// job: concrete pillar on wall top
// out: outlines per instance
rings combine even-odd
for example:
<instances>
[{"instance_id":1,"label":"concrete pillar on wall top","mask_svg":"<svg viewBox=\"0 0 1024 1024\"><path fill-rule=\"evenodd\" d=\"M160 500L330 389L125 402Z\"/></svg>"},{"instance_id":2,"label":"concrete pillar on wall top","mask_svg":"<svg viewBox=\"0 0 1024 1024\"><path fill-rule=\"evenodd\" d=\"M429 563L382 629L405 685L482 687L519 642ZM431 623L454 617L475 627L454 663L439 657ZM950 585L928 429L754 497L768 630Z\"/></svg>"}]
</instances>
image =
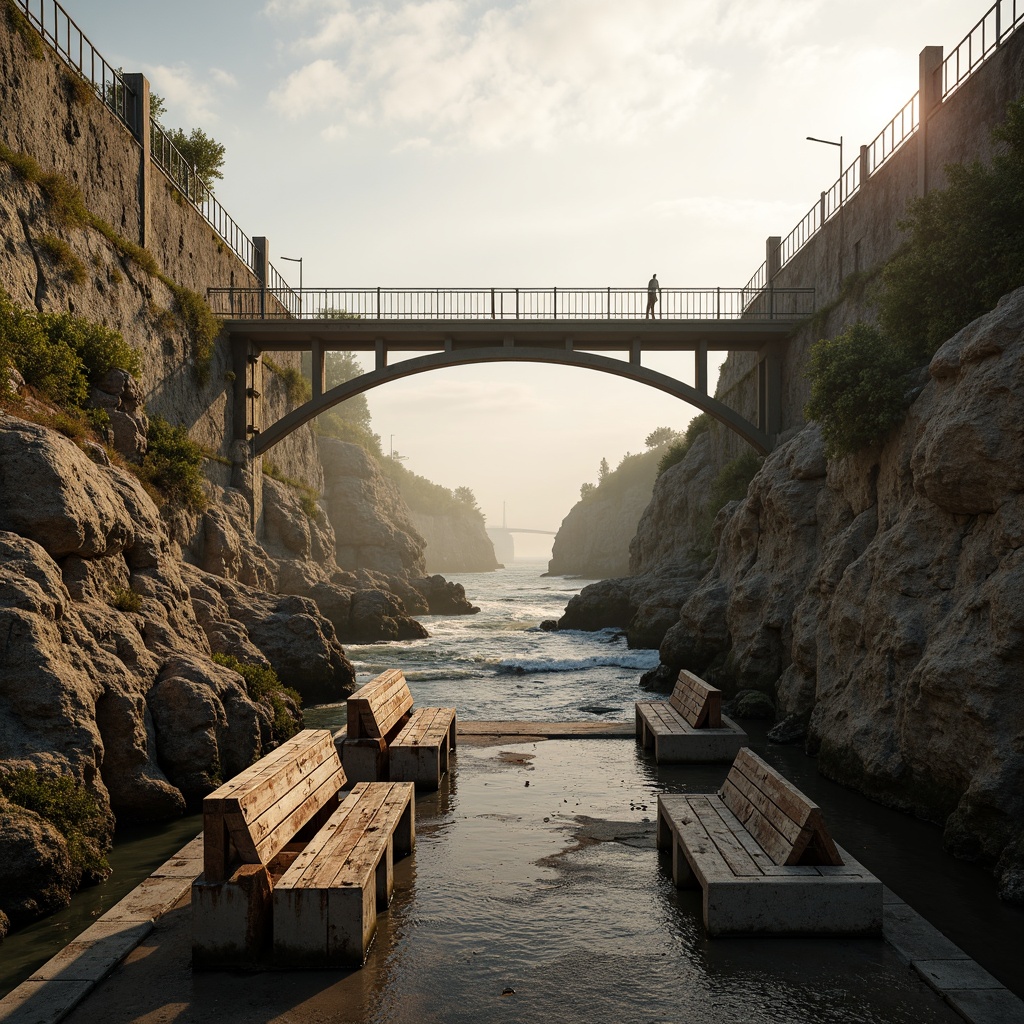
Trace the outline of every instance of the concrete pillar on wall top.
<instances>
[{"instance_id":1,"label":"concrete pillar on wall top","mask_svg":"<svg viewBox=\"0 0 1024 1024\"><path fill-rule=\"evenodd\" d=\"M781 236L769 236L766 240L766 272L767 283L771 283L773 279L778 273L781 268Z\"/></svg>"},{"instance_id":2,"label":"concrete pillar on wall top","mask_svg":"<svg viewBox=\"0 0 1024 1024\"><path fill-rule=\"evenodd\" d=\"M941 72L944 55L943 46L927 46L921 52L919 58L919 115L920 121L918 151L918 196L924 196L930 188L928 169L929 131L929 122L936 109L942 104L942 89Z\"/></svg>"},{"instance_id":3,"label":"concrete pillar on wall top","mask_svg":"<svg viewBox=\"0 0 1024 1024\"><path fill-rule=\"evenodd\" d=\"M140 146L140 157L138 183L139 220L139 245L146 247L150 238L151 157L150 84L142 73L123 74L124 86L134 94L135 99L130 125L132 133Z\"/></svg>"}]
</instances>

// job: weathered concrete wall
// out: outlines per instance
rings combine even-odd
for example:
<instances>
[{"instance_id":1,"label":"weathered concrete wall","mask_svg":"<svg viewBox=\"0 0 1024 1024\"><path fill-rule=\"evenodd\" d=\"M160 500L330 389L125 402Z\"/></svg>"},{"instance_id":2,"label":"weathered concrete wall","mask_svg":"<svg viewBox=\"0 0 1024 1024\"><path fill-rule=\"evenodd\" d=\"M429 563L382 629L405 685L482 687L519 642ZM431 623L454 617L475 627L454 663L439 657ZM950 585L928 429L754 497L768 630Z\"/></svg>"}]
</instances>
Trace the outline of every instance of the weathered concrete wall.
<instances>
[{"instance_id":1,"label":"weathered concrete wall","mask_svg":"<svg viewBox=\"0 0 1024 1024\"><path fill-rule=\"evenodd\" d=\"M172 291L114 250L102 235L90 228L68 228L52 221L39 188L0 164L0 285L21 305L49 311L67 310L117 329L143 354L145 402L149 411L190 429L191 436L219 459L231 460L232 420L232 366L227 343L219 340L205 385L197 381L192 345L182 324L161 311L176 309ZM143 212L139 198L141 147L124 125L94 96L79 102L70 88L72 73L46 45L42 60L34 57L6 18L0 14L0 139L10 150L32 156L45 172L55 172L80 190L89 211L131 242L139 242ZM256 286L256 275L225 245L202 215L174 187L154 163L150 168L148 250L173 282L203 296L208 287ZM322 476L312 430L304 427L274 448L273 461L283 474L321 490ZM76 285L44 259L38 243L44 232L65 240L89 272L87 282ZM288 398L279 381L267 372L262 387L268 418L284 413ZM208 475L222 485L230 482L230 466L211 460ZM299 367L298 356L283 353L274 357L277 364Z\"/></svg>"}]
</instances>

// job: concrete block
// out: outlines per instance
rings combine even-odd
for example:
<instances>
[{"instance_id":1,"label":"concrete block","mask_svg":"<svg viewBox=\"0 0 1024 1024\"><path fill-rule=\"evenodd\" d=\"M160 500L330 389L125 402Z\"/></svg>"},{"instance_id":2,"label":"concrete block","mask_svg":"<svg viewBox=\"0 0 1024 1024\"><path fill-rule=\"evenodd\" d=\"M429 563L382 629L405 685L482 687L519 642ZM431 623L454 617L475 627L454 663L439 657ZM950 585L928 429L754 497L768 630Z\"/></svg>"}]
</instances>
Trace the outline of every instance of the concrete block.
<instances>
[{"instance_id":1,"label":"concrete block","mask_svg":"<svg viewBox=\"0 0 1024 1024\"><path fill-rule=\"evenodd\" d=\"M926 961L939 960L967 959L967 955L955 944L906 904L887 904L884 908L884 934L887 941L908 961L922 960Z\"/></svg>"},{"instance_id":2,"label":"concrete block","mask_svg":"<svg viewBox=\"0 0 1024 1024\"><path fill-rule=\"evenodd\" d=\"M342 763L349 786L358 782L367 782L386 781L389 776L389 761L387 747L378 739L345 739L341 745L341 755Z\"/></svg>"},{"instance_id":3,"label":"concrete block","mask_svg":"<svg viewBox=\"0 0 1024 1024\"><path fill-rule=\"evenodd\" d=\"M934 988L941 992L953 990L966 990L999 989L1003 987L999 981L972 959L955 959L951 960L917 960L913 962L914 969Z\"/></svg>"},{"instance_id":4,"label":"concrete block","mask_svg":"<svg viewBox=\"0 0 1024 1024\"><path fill-rule=\"evenodd\" d=\"M152 922L135 923L119 922L97 922L71 942L32 975L29 981L86 981L96 984L109 974L154 928Z\"/></svg>"},{"instance_id":5,"label":"concrete block","mask_svg":"<svg viewBox=\"0 0 1024 1024\"><path fill-rule=\"evenodd\" d=\"M1024 1001L1005 988L994 989L979 989L945 992L944 996L957 1012L973 1024L1020 1024L1024 1019Z\"/></svg>"},{"instance_id":6,"label":"concrete block","mask_svg":"<svg viewBox=\"0 0 1024 1024\"><path fill-rule=\"evenodd\" d=\"M357 967L362 965L376 929L379 897L378 889L388 890L387 865L383 884L379 880L380 874L377 870L362 884L329 889L279 888L275 890L273 900L273 959L276 967L303 968Z\"/></svg>"},{"instance_id":7,"label":"concrete block","mask_svg":"<svg viewBox=\"0 0 1024 1024\"><path fill-rule=\"evenodd\" d=\"M448 750L446 745L437 746L419 745L401 746L393 743L389 751L390 765L390 777L392 781L404 781L413 782L419 789L435 789L439 788L441 778L448 768Z\"/></svg>"},{"instance_id":8,"label":"concrete block","mask_svg":"<svg viewBox=\"0 0 1024 1024\"><path fill-rule=\"evenodd\" d=\"M7 1024L54 1024L68 1014L93 988L93 983L87 980L54 980L36 981L28 980L0 999L0 1020Z\"/></svg>"},{"instance_id":9,"label":"concrete block","mask_svg":"<svg viewBox=\"0 0 1024 1024\"><path fill-rule=\"evenodd\" d=\"M101 921L127 921L132 922L151 921L171 909L189 890L194 874L188 874L184 876L150 876L100 918Z\"/></svg>"},{"instance_id":10,"label":"concrete block","mask_svg":"<svg viewBox=\"0 0 1024 1024\"><path fill-rule=\"evenodd\" d=\"M730 881L709 881L704 887L704 920L709 936L727 936L800 935L865 936L882 935L882 912L880 886L877 881L813 879L806 877L763 876L755 879L734 879Z\"/></svg>"},{"instance_id":11,"label":"concrete block","mask_svg":"<svg viewBox=\"0 0 1024 1024\"><path fill-rule=\"evenodd\" d=\"M195 969L231 967L252 967L259 961L268 942L271 919L272 887L269 873L263 865L242 865L228 881L207 883L201 875L192 885L192 962Z\"/></svg>"}]
</instances>

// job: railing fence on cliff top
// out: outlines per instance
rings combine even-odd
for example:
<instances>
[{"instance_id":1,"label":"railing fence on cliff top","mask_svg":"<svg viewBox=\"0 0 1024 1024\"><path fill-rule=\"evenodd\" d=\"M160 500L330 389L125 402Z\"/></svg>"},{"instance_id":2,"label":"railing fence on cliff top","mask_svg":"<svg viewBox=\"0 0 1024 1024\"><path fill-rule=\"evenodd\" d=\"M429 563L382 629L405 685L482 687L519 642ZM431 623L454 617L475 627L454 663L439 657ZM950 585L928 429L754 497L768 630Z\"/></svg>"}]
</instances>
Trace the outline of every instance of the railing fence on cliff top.
<instances>
[{"instance_id":1,"label":"railing fence on cliff top","mask_svg":"<svg viewBox=\"0 0 1024 1024\"><path fill-rule=\"evenodd\" d=\"M136 94L125 81L121 70L107 62L62 6L55 0L14 0L31 24L65 63L89 83L104 104L131 133L139 122ZM196 169L181 153L161 126L150 120L151 157L182 195L194 206L228 247L249 267L255 270L255 245L214 196L211 186L200 177ZM282 291L289 288L276 268L268 266L268 285Z\"/></svg>"},{"instance_id":2,"label":"railing fence on cliff top","mask_svg":"<svg viewBox=\"0 0 1024 1024\"><path fill-rule=\"evenodd\" d=\"M943 100L960 87L1024 20L1024 0L997 0L936 70L940 83L939 97ZM755 291L768 284L768 265L772 261L776 274L861 188L861 160L859 154L842 175L822 196L751 277L746 287ZM920 93L916 92L867 147L867 175L872 175L920 128Z\"/></svg>"}]
</instances>

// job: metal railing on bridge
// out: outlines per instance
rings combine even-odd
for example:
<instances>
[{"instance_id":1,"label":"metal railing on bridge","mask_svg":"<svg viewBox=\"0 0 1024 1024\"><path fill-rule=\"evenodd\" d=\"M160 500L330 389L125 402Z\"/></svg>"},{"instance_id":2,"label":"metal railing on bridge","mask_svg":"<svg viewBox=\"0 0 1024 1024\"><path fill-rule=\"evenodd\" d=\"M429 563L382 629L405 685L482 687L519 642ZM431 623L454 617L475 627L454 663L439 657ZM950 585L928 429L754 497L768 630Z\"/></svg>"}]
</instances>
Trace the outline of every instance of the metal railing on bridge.
<instances>
[{"instance_id":1,"label":"metal railing on bridge","mask_svg":"<svg viewBox=\"0 0 1024 1024\"><path fill-rule=\"evenodd\" d=\"M581 287L523 288L505 287L483 288L307 288L300 291L286 287L262 289L210 288L206 296L215 315L229 319L475 319L528 320L631 319L644 318L647 307L646 288ZM788 319L809 316L815 311L814 288L709 288L663 288L655 308L655 318L672 320L749 319Z\"/></svg>"}]
</instances>

